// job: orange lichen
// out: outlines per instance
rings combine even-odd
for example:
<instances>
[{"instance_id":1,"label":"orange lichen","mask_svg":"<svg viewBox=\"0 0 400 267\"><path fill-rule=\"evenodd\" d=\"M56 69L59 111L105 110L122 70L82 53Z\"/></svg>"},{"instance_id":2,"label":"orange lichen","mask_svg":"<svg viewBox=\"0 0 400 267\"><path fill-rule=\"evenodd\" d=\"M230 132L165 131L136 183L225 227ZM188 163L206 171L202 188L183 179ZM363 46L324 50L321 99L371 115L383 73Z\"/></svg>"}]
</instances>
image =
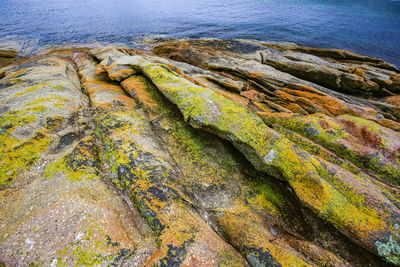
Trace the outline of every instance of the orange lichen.
<instances>
[{"instance_id":1,"label":"orange lichen","mask_svg":"<svg viewBox=\"0 0 400 267\"><path fill-rule=\"evenodd\" d=\"M314 104L320 107L322 106L323 108L324 113L331 116L336 116L338 115L352 113L348 107L342 104L336 99L329 96L312 93L304 91L288 89L289 88L284 88L283 91L289 94L293 95L307 99L313 103Z\"/></svg>"},{"instance_id":2,"label":"orange lichen","mask_svg":"<svg viewBox=\"0 0 400 267\"><path fill-rule=\"evenodd\" d=\"M264 103L271 108L279 112L289 113L293 112L292 111L277 104L273 102L268 100L264 100Z\"/></svg>"},{"instance_id":3,"label":"orange lichen","mask_svg":"<svg viewBox=\"0 0 400 267\"><path fill-rule=\"evenodd\" d=\"M253 101L260 102L262 102L265 98L265 94L259 92L255 90L250 90L248 91L242 91L240 95L245 97Z\"/></svg>"},{"instance_id":4,"label":"orange lichen","mask_svg":"<svg viewBox=\"0 0 400 267\"><path fill-rule=\"evenodd\" d=\"M287 113L283 112L275 113L261 112L257 112L257 116L258 115L262 118L268 117L269 118L287 119L291 118L295 116L299 116L299 114L297 113Z\"/></svg>"},{"instance_id":5,"label":"orange lichen","mask_svg":"<svg viewBox=\"0 0 400 267\"><path fill-rule=\"evenodd\" d=\"M125 91L134 99L140 103L145 103L146 107L150 110L157 110L159 104L155 101L150 93L147 88L149 86L148 81L142 76L134 75L130 77L121 82L121 84ZM156 118L150 112L150 118L153 119Z\"/></svg>"},{"instance_id":6,"label":"orange lichen","mask_svg":"<svg viewBox=\"0 0 400 267\"><path fill-rule=\"evenodd\" d=\"M295 89L306 92L323 96L328 96L327 94L319 90L309 86L303 85L298 85L293 89ZM287 88L282 89L285 91Z\"/></svg>"},{"instance_id":7,"label":"orange lichen","mask_svg":"<svg viewBox=\"0 0 400 267\"><path fill-rule=\"evenodd\" d=\"M250 76L255 78L259 77L263 77L265 75L263 73L251 72L249 72L249 74Z\"/></svg>"},{"instance_id":8,"label":"orange lichen","mask_svg":"<svg viewBox=\"0 0 400 267\"><path fill-rule=\"evenodd\" d=\"M122 104L122 105L127 107L129 109L134 109L136 105L136 104L133 99L125 95L121 95L115 98L115 102L123 103Z\"/></svg>"},{"instance_id":9,"label":"orange lichen","mask_svg":"<svg viewBox=\"0 0 400 267\"><path fill-rule=\"evenodd\" d=\"M400 95L396 95L396 96L387 97L385 100L386 103L393 105L397 107L400 107Z\"/></svg>"},{"instance_id":10,"label":"orange lichen","mask_svg":"<svg viewBox=\"0 0 400 267\"><path fill-rule=\"evenodd\" d=\"M367 79L366 78L364 71L362 69L354 67L350 67L352 68L349 68L349 72L363 78L363 79Z\"/></svg>"},{"instance_id":11,"label":"orange lichen","mask_svg":"<svg viewBox=\"0 0 400 267\"><path fill-rule=\"evenodd\" d=\"M321 112L330 116L337 116L347 114L358 116L368 119L377 117L377 111L371 108L358 106L357 109L351 106L342 101L327 95L322 95L316 92L309 92L311 88L304 90L295 90L287 88L284 88L283 91L291 95L301 97L306 99L310 101L315 105L321 108ZM284 99L288 100L291 99L286 96ZM279 97L285 97L281 94L278 94Z\"/></svg>"},{"instance_id":12,"label":"orange lichen","mask_svg":"<svg viewBox=\"0 0 400 267\"><path fill-rule=\"evenodd\" d=\"M292 102L296 102L297 98L294 96L284 92L285 91L277 90L275 93L275 94L280 100Z\"/></svg>"},{"instance_id":13,"label":"orange lichen","mask_svg":"<svg viewBox=\"0 0 400 267\"><path fill-rule=\"evenodd\" d=\"M305 110L299 105L295 103L290 103L286 104L281 104L285 106L285 108L286 108L295 113L303 114L304 115L308 115L308 112Z\"/></svg>"},{"instance_id":14,"label":"orange lichen","mask_svg":"<svg viewBox=\"0 0 400 267\"><path fill-rule=\"evenodd\" d=\"M253 111L254 112L267 112L269 113L274 112L274 109L271 108L267 105L268 104L255 102L250 105L249 104L249 109Z\"/></svg>"},{"instance_id":15,"label":"orange lichen","mask_svg":"<svg viewBox=\"0 0 400 267\"><path fill-rule=\"evenodd\" d=\"M400 131L400 123L396 122L392 120L386 119L379 119L375 121L383 127L389 128L395 131Z\"/></svg>"}]
</instances>

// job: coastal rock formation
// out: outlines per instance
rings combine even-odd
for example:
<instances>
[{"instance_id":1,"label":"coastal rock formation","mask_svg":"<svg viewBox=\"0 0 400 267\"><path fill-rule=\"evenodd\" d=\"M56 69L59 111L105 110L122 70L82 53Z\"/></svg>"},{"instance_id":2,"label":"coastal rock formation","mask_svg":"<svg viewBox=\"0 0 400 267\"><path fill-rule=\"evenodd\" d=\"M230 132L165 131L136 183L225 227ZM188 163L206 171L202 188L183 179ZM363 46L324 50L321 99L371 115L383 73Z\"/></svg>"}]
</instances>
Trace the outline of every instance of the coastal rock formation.
<instances>
[{"instance_id":1,"label":"coastal rock formation","mask_svg":"<svg viewBox=\"0 0 400 267\"><path fill-rule=\"evenodd\" d=\"M342 50L313 48L243 40L233 41L211 40L163 40L153 43L153 52L121 47L55 49L29 59L22 59L2 69L4 77L0 79L0 203L0 263L9 266L23 265L182 266L373 266L400 265L400 97L400 72L395 66L381 60Z\"/></svg>"},{"instance_id":2,"label":"coastal rock formation","mask_svg":"<svg viewBox=\"0 0 400 267\"><path fill-rule=\"evenodd\" d=\"M5 49L0 46L0 68L8 65L12 63L15 58L18 54L18 51L14 49ZM0 71L0 78L1 76L2 78L1 74L2 75Z\"/></svg>"}]
</instances>

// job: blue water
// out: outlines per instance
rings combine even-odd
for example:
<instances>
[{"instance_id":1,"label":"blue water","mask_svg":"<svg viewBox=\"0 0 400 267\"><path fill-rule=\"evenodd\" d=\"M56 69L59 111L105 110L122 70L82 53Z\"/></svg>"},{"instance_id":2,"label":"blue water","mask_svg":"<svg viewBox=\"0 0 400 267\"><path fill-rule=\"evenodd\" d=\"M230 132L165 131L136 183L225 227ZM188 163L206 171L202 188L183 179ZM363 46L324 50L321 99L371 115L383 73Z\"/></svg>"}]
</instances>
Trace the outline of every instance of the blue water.
<instances>
[{"instance_id":1,"label":"blue water","mask_svg":"<svg viewBox=\"0 0 400 267\"><path fill-rule=\"evenodd\" d=\"M135 40L148 36L160 35L164 37L194 38L211 37L226 39L244 38L268 41L288 41L307 46L345 48L367 55L379 57L400 66L400 1L383 0L181 0L13 0L0 0L0 39L18 39L37 40L40 46L64 43L81 43L95 40L103 42L122 43L133 45Z\"/></svg>"}]
</instances>

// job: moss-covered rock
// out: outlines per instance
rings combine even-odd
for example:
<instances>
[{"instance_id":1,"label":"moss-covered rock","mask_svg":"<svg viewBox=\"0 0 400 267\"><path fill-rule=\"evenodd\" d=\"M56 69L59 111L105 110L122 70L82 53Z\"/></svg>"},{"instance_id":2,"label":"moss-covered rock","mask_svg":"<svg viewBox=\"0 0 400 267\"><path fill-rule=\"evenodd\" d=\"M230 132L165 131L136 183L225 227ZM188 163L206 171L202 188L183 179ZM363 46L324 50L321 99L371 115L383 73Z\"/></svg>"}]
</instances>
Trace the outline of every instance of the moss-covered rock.
<instances>
[{"instance_id":1,"label":"moss-covered rock","mask_svg":"<svg viewBox=\"0 0 400 267\"><path fill-rule=\"evenodd\" d=\"M372 251L376 250L375 244L377 236L388 236L392 232L398 232L393 227L394 221L382 218L399 216L397 208L380 193L378 189L373 190L365 188L360 192L354 185L360 178L339 167L331 166L326 162L303 151L290 141L266 126L257 116L241 106L215 93L211 90L194 84L180 77L166 66L151 63L137 56L132 58L131 64L147 76L170 101L177 105L187 122L196 128L201 128L216 134L223 138L231 141L247 158L258 169L269 173L278 178L287 180L291 185L301 200L323 218L332 223L345 234L356 236L356 240ZM376 199L376 204L358 200L365 198L364 194L370 195L366 199ZM346 189L350 186L351 190Z\"/></svg>"},{"instance_id":2,"label":"moss-covered rock","mask_svg":"<svg viewBox=\"0 0 400 267\"><path fill-rule=\"evenodd\" d=\"M154 232L158 248L154 253L150 262L165 266L175 266L185 263L190 265L194 262L207 263L222 261L234 262L239 265L244 265L243 259L215 233L201 219L191 208L187 198L176 183L182 176L178 169L174 169L175 163L166 149L153 132L149 124L149 120L141 110L136 108L135 102L130 98L124 102L120 100L125 94L121 86L118 91L113 89L115 94L113 98L104 99L109 105L105 106L100 102L92 102L97 110L96 119L96 132L104 148L104 157L110 166L109 175L114 184L127 192ZM77 62L82 78L86 81L85 86L90 96L95 95L97 100L100 95L108 90L110 82L96 80L93 70L96 66L93 61L78 58ZM198 254L201 250L203 254ZM227 260L226 255L230 255Z\"/></svg>"},{"instance_id":3,"label":"moss-covered rock","mask_svg":"<svg viewBox=\"0 0 400 267\"><path fill-rule=\"evenodd\" d=\"M0 163L1 167L0 176L1 187L0 194L0 202L3 207L0 212L0 259L6 266L29 265L91 266L96 265L117 265L130 259L139 259L131 254L141 245L151 251L154 240L149 229L140 222L138 214L133 214L127 204L100 179L100 160L96 143L89 125L88 100L81 91L78 76L65 54L37 58L33 58L21 66L13 65L7 67L7 75L2 81L0 108Z\"/></svg>"},{"instance_id":4,"label":"moss-covered rock","mask_svg":"<svg viewBox=\"0 0 400 267\"><path fill-rule=\"evenodd\" d=\"M0 87L0 205L0 263L12 266L17 265L210 266L381 266L389 263L399 265L399 243L400 193L398 189L400 154L400 114L396 96L387 96L398 91L398 70L385 62L344 51L308 49L296 46L245 41L197 40L166 40L153 49L155 54L125 47L55 49L5 67Z\"/></svg>"},{"instance_id":5,"label":"moss-covered rock","mask_svg":"<svg viewBox=\"0 0 400 267\"><path fill-rule=\"evenodd\" d=\"M399 140L400 134L392 130L381 126L371 121L349 115L345 115L334 118L321 114L315 114L307 116L296 115L289 118L281 118L265 113L260 115L267 124L278 124L289 130L293 131L313 140L323 146L334 151L340 156L352 162L356 165L363 169L369 169L379 175L383 181L399 184L400 168L398 156Z\"/></svg>"}]
</instances>

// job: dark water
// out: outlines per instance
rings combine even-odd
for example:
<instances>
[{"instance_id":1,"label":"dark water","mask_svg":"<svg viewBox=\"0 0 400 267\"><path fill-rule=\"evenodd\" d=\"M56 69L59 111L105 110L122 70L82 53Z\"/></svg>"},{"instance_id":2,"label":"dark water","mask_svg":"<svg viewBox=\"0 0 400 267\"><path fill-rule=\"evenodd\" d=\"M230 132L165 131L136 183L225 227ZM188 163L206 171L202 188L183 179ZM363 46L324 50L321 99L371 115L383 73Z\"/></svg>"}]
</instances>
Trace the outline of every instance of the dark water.
<instances>
[{"instance_id":1,"label":"dark water","mask_svg":"<svg viewBox=\"0 0 400 267\"><path fill-rule=\"evenodd\" d=\"M379 57L400 66L400 1L384 0L219 0L71 0L0 0L0 39L19 39L38 40L38 45L45 45L65 43L81 43L96 40L104 42L115 42L133 45L136 38L160 35L164 37L194 38L211 37L226 39L244 38L268 41L288 41L307 46L345 48L367 55Z\"/></svg>"}]
</instances>

